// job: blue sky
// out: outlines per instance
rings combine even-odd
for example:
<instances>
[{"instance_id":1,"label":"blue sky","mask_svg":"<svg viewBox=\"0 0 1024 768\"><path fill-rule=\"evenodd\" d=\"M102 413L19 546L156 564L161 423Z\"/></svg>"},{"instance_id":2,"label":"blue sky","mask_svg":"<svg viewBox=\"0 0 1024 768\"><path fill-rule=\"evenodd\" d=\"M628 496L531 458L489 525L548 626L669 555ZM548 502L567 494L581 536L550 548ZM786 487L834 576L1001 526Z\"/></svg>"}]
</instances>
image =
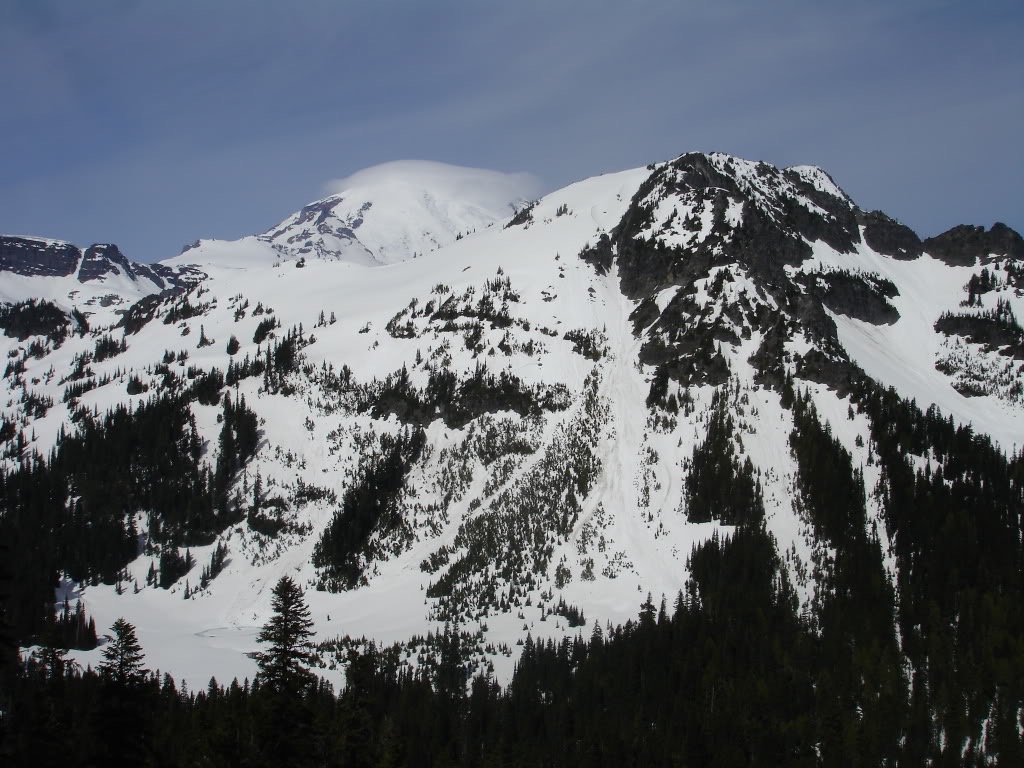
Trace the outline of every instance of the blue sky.
<instances>
[{"instance_id":1,"label":"blue sky","mask_svg":"<svg viewBox=\"0 0 1024 768\"><path fill-rule=\"evenodd\" d=\"M265 230L324 192L329 181L382 161L414 158L535 174L549 190L586 176L667 159L688 150L717 150L783 165L820 164L866 209L880 208L928 236L961 222L988 225L998 220L1024 231L1024 3L1016 2L672 2L668 0L408 1L114 0L5 0L0 12L0 232L58 237L82 244L116 242L137 261L167 258L198 237L233 238Z\"/></svg>"}]
</instances>

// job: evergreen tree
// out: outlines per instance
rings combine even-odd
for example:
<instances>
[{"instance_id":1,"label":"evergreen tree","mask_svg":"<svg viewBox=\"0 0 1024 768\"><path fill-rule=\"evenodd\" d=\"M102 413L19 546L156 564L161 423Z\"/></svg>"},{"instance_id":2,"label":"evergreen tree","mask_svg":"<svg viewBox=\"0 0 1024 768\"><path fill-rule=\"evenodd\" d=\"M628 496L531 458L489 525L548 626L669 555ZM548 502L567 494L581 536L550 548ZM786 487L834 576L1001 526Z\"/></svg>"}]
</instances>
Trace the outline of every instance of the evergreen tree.
<instances>
[{"instance_id":1,"label":"evergreen tree","mask_svg":"<svg viewBox=\"0 0 1024 768\"><path fill-rule=\"evenodd\" d=\"M144 656L133 625L120 617L112 626L115 636L114 640L103 649L103 660L99 665L100 671L111 681L118 685L127 686L141 681L147 673L142 663Z\"/></svg>"},{"instance_id":2,"label":"evergreen tree","mask_svg":"<svg viewBox=\"0 0 1024 768\"><path fill-rule=\"evenodd\" d=\"M146 681L148 672L143 665L143 654L134 626L120 617L112 626L115 637L103 650L103 660L98 667L105 684L101 686L95 708L92 709L92 730L96 737L95 765L147 765L152 755L153 702Z\"/></svg>"},{"instance_id":3,"label":"evergreen tree","mask_svg":"<svg viewBox=\"0 0 1024 768\"><path fill-rule=\"evenodd\" d=\"M269 651L260 653L257 660L260 668L259 680L262 685L273 692L298 697L312 678L308 665L312 659L309 640L313 634L309 609L304 600L303 592L290 576L282 576L274 588L272 603L274 615L263 628L258 637L258 641L269 645Z\"/></svg>"},{"instance_id":4,"label":"evergreen tree","mask_svg":"<svg viewBox=\"0 0 1024 768\"><path fill-rule=\"evenodd\" d=\"M313 623L301 589L289 576L283 576L273 589L272 605L274 614L257 637L259 642L269 644L269 650L258 655L257 660L260 669L257 680L266 699L266 707L263 711L264 726L261 730L262 747L269 764L298 766L315 763L318 741L313 726L313 710L304 695L312 695L314 677L307 666L312 660L310 644Z\"/></svg>"}]
</instances>

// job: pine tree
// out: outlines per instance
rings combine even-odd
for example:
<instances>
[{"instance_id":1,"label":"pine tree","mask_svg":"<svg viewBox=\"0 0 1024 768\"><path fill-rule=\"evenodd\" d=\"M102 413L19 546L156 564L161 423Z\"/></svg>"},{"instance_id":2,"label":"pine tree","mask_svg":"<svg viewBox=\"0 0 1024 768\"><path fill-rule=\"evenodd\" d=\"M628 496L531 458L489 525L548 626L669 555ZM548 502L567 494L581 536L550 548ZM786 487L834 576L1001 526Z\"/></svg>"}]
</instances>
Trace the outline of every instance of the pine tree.
<instances>
[{"instance_id":1,"label":"pine tree","mask_svg":"<svg viewBox=\"0 0 1024 768\"><path fill-rule=\"evenodd\" d=\"M268 705L264 712L265 721L261 731L262 748L269 764L298 766L318 764L314 757L318 751L319 735L313 725L314 718L310 700L304 694L312 695L314 678L307 665L312 661L310 642L313 623L301 590L291 577L283 576L273 589L272 605L274 614L257 637L259 642L269 644L269 650L258 655L257 660L260 669L257 679Z\"/></svg>"},{"instance_id":2,"label":"pine tree","mask_svg":"<svg viewBox=\"0 0 1024 768\"><path fill-rule=\"evenodd\" d=\"M309 608L305 603L302 591L290 576L282 576L273 590L272 604L274 615L263 628L257 638L258 642L269 644L269 650L259 654L257 660L260 668L259 679L262 685L274 692L281 694L299 696L312 677L307 665L312 661L309 640L313 634Z\"/></svg>"},{"instance_id":3,"label":"pine tree","mask_svg":"<svg viewBox=\"0 0 1024 768\"><path fill-rule=\"evenodd\" d=\"M134 626L121 617L111 626L116 638L103 649L103 660L99 665L99 670L106 683L101 689L101 694L92 715L97 749L95 764L114 765L137 765L150 764L152 741L152 701L144 683L148 672L143 665L143 654Z\"/></svg>"},{"instance_id":4,"label":"pine tree","mask_svg":"<svg viewBox=\"0 0 1024 768\"><path fill-rule=\"evenodd\" d=\"M114 640L103 649L103 660L99 665L100 671L109 679L118 685L127 686L142 680L146 673L142 661L144 657L134 626L121 617L111 626L115 634Z\"/></svg>"}]
</instances>

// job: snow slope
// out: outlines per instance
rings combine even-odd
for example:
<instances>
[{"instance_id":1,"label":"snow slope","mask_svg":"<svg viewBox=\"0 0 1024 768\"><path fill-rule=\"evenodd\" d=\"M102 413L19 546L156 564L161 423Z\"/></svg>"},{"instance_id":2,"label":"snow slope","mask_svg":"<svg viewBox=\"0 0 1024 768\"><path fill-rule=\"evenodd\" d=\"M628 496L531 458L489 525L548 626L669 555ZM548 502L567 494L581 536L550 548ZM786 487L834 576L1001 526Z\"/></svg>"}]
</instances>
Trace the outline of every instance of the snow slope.
<instances>
[{"instance_id":1,"label":"snow slope","mask_svg":"<svg viewBox=\"0 0 1024 768\"><path fill-rule=\"evenodd\" d=\"M899 261L875 254L865 247L856 256L857 267L882 275L897 286L899 294L891 300L901 317L892 325L876 325L841 315L834 315L842 345L868 375L926 406L933 403L961 423L971 423L976 431L991 435L1008 454L1019 450L1024 443L1024 407L994 395L966 397L955 389L951 378L937 369L936 365L944 356L951 342L933 326L943 312L961 311L965 285L979 268L948 266L927 254L912 261ZM1024 300L1012 290L998 294L1011 303L1017 316L1024 316ZM820 261L839 265L850 262L823 254ZM994 296L987 300L994 305Z\"/></svg>"},{"instance_id":2,"label":"snow slope","mask_svg":"<svg viewBox=\"0 0 1024 768\"><path fill-rule=\"evenodd\" d=\"M594 177L545 196L513 224L506 204L523 191L522 178L408 161L369 169L339 183L337 194L307 206L267 234L232 242L204 241L166 265L196 265L205 278L188 296L203 312L185 320L164 323L169 302L136 334L123 335L128 349L91 367L111 382L81 394L77 404L100 411L147 395L127 396L125 382L133 372L156 391L161 377L152 371L168 352L188 352L175 366L227 369L229 337L240 342L234 361L266 354L268 344L253 341L256 325L270 317L278 319L277 339L302 324L304 369L293 377L291 394L269 391L258 376L241 381L235 390L260 417L261 446L237 485L246 498L258 473L268 495L286 500L290 529L273 539L240 524L222 532L229 565L202 591L195 571L167 590L141 586L155 557L143 554L130 566L127 587L65 585L103 628L122 615L136 625L150 667L171 672L191 686L254 675L255 634L270 614L270 587L286 573L305 585L320 642L350 636L390 644L438 630L451 618L495 648L479 657L507 680L523 637L569 637L599 622L633 619L647 595L671 602L686 580L686 560L694 545L730 529L716 522L692 523L686 517L685 481L689 459L706 434L714 393L724 387L737 429L736 448L757 470L770 527L805 604L814 593L805 571L818 546L792 503L796 465L787 443L793 420L752 362L770 334L759 318L783 311L784 296L752 265L732 256L730 236L758 213L783 220L794 204L830 223L853 204L822 170L803 166L787 171L716 154L697 161L698 172L728 174L729 193L716 178L706 187L693 186L694 171L665 165ZM468 379L481 365L566 394L562 406L525 418L512 411L489 413L456 428L437 418L426 426L428 450L412 470L400 503L410 537L379 533L380 556L366 564L367 585L336 593L320 591L311 552L345 492L357 480L360 456L379 435L403 430L396 416L357 409L353 392L328 386L328 373L346 367L360 387L404 370L414 386L426 386L433 365ZM828 309L786 338L783 366L793 374L797 355L838 352L827 334L830 320L842 350L870 376L991 435L1009 450L1024 434L1024 407L996 396L964 397L934 365L948 342L933 326L940 312L957 308L974 267L951 267L928 256L899 261L860 243L847 251L808 237L806 255L785 265L784 276L813 279L827 269L882 276L896 286L894 324L873 323ZM6 381L6 412L44 454L70 419L59 376L96 338L72 336L39 359L25 355L27 343L3 336L0 351L25 358L25 374ZM524 554L547 562L540 574L499 575L497 562L517 562L498 537L493 563L458 579L452 597L427 597L427 590L473 551L473 529L504 530L519 502L538 497L571 520ZM657 367L648 357L656 336L679 350L709 328L728 375L717 381L713 364L669 382L669 393L691 405L670 415L646 403ZM827 381L798 381L861 466L868 457L868 424ZM600 245L620 257L629 215L639 222L631 243L678 248L678 262L666 267L648 252L650 263L613 260L607 269L579 257ZM211 463L216 459L219 406L191 405ZM509 452L492 461L478 447L487 434L510 434L530 449ZM43 417L20 414L18 394L26 389L55 401ZM545 612L561 599L584 612L587 627L570 627L567 618ZM550 469L570 465L568 487L543 488ZM330 493L320 501L296 501L298 488L312 486ZM343 670L329 651L322 674L340 683ZM651 304L623 293L626 284L646 286ZM501 322L479 320L485 302L503 315ZM482 598L490 586L504 599L499 608ZM97 663L98 651L75 653L81 664ZM202 566L213 546L191 550ZM59 298L67 287L53 284L45 295ZM422 566L431 557L445 563L432 572ZM874 487L878 470L868 468L864 481ZM793 295L813 285L794 281Z\"/></svg>"}]
</instances>

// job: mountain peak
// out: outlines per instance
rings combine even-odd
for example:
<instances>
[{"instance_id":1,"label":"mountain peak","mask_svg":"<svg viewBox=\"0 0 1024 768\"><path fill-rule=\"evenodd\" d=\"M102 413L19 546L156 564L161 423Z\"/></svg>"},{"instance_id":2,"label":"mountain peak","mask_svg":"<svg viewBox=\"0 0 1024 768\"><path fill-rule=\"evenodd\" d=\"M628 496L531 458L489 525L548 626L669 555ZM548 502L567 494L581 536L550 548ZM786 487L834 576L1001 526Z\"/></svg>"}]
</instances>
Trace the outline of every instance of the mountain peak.
<instances>
[{"instance_id":1,"label":"mountain peak","mask_svg":"<svg viewBox=\"0 0 1024 768\"><path fill-rule=\"evenodd\" d=\"M512 217L507 201L532 194L502 174L420 162L390 163L353 174L266 235L204 242L162 265L182 288L158 293L112 245L87 248L96 278L80 281L86 252L40 241L0 242L2 248L72 249L75 269L64 277L6 276L0 288L0 351L8 360L0 428L0 461L11 478L30 455L60 455L83 480L61 490L49 515L62 522L57 540L43 526L16 573L39 604L24 624L44 615L50 577L31 563L53 563L67 572L99 625L122 615L143 627L152 664L188 679L252 677L253 628L269 615L269 585L286 573L311 586L311 608L331 680L340 683L348 637L402 643L454 621L471 633L498 677L510 674L523 636L572 638L583 624L627 621L644 593L673 595L685 586L688 555L704 542L745 528L771 533L801 604L812 610L830 575L828 535L810 533L799 484L813 470L801 438L815 434L842 459L845 497L866 508L842 528L861 536L876 530L878 553L890 553L890 479L929 465L940 490L967 466L947 453L954 443L978 455L985 444L957 438L957 423L1011 450L1024 434L1020 277L1019 236L1005 227L959 228L924 250L918 235L883 213L857 208L824 171L807 165L786 169L716 153L693 153L646 167L586 179L544 197ZM145 451L107 450L100 414L119 409ZM911 438L892 432L896 394L944 414L907 416ZM92 530L101 530L120 560L90 562ZM139 483L132 496L112 497L95 476ZM58 558L64 550L96 570L75 574ZM143 531L160 550L124 547ZM140 497L154 500L141 516L124 516ZM908 444L942 429L942 442ZM73 515L80 495L93 518Z\"/></svg>"},{"instance_id":2,"label":"mountain peak","mask_svg":"<svg viewBox=\"0 0 1024 768\"><path fill-rule=\"evenodd\" d=\"M429 252L452 242L461 235L489 226L510 216L513 204L534 196L539 188L538 181L526 174L513 174L420 160L403 160L376 165L327 184L331 195L306 206L259 237L287 258L315 257L369 265L397 263Z\"/></svg>"}]
</instances>

